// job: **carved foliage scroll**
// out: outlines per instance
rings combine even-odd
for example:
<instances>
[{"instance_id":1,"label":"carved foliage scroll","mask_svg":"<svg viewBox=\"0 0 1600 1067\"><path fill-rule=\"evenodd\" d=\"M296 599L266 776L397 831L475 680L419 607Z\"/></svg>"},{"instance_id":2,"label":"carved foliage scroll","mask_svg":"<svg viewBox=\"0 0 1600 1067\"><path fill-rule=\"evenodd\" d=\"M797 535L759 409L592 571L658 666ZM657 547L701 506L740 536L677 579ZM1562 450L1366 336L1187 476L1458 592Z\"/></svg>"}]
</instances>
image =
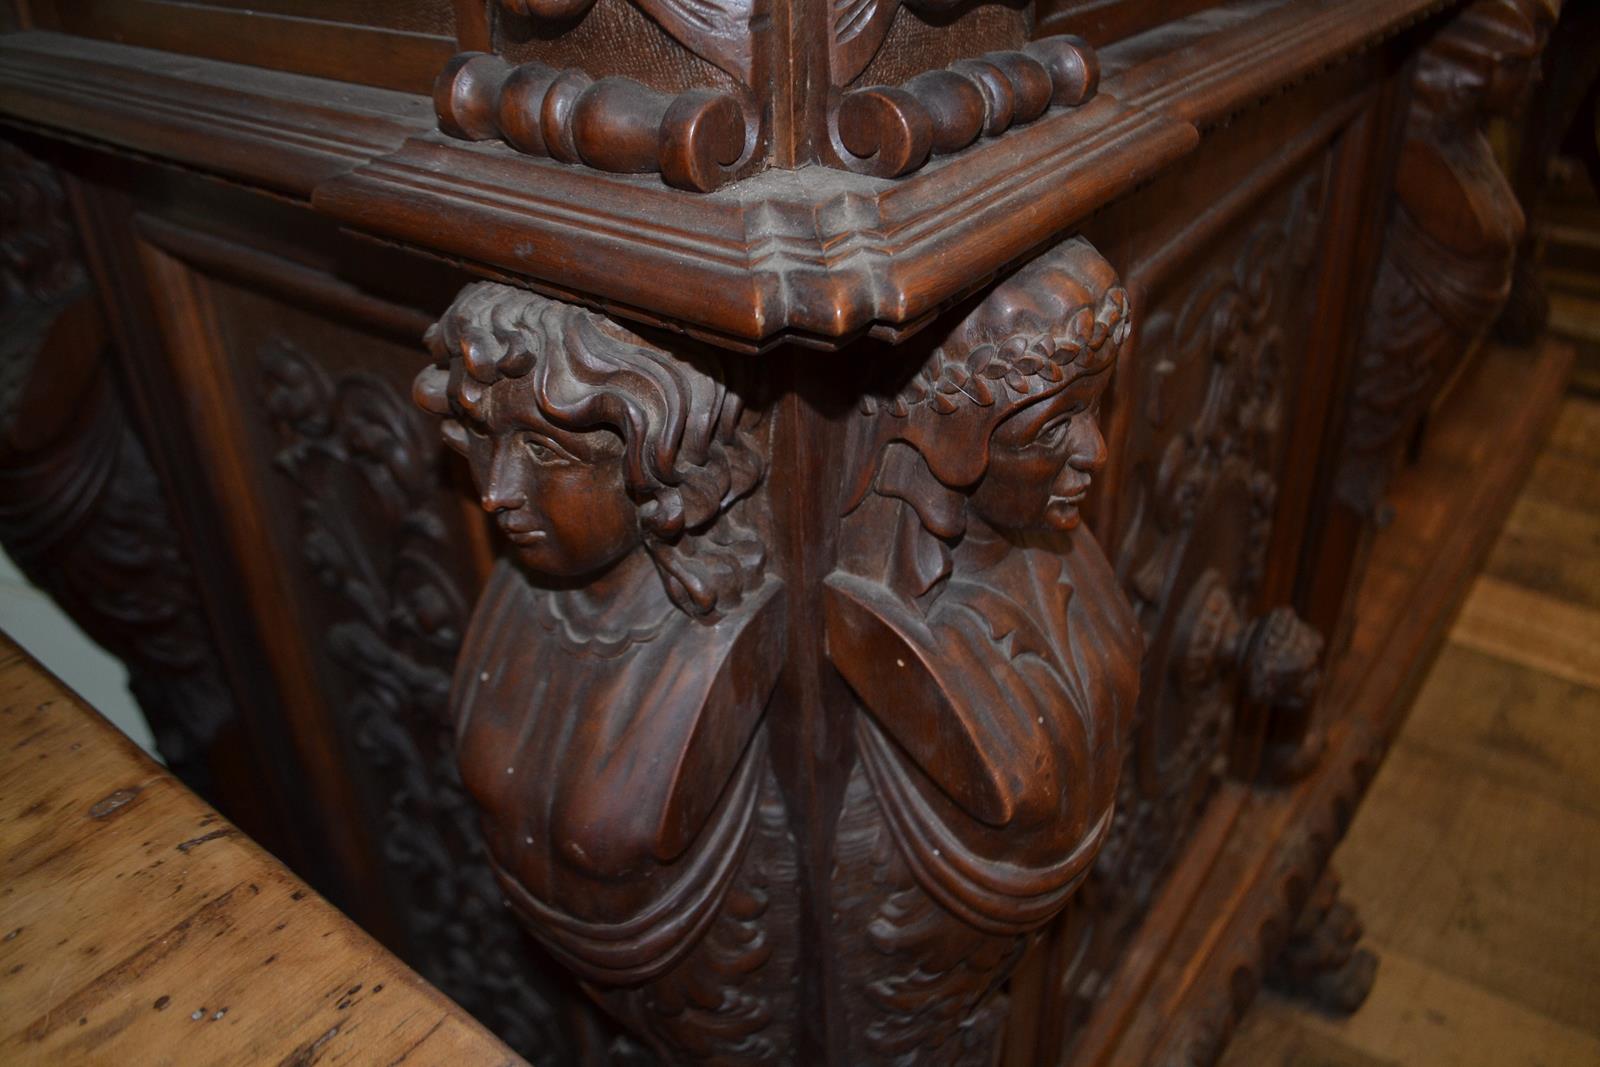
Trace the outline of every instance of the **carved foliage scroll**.
<instances>
[{"instance_id":1,"label":"carved foliage scroll","mask_svg":"<svg viewBox=\"0 0 1600 1067\"><path fill-rule=\"evenodd\" d=\"M1491 117L1515 115L1537 71L1538 59L1561 6L1559 0L1477 0L1439 32L1420 56L1413 86L1414 96L1396 180L1396 196L1355 376L1336 488L1345 504L1361 515L1375 515L1405 439L1459 363L1479 343L1507 298L1515 252L1525 226L1522 214L1483 129Z\"/></svg>"},{"instance_id":2,"label":"carved foliage scroll","mask_svg":"<svg viewBox=\"0 0 1600 1067\"><path fill-rule=\"evenodd\" d=\"M273 340L261 353L263 400L282 441L274 465L298 486L300 545L305 562L336 606L324 645L351 683L341 716L382 797L381 851L397 893L406 901L408 956L419 971L529 1057L569 1057L571 1053L557 1007L559 1001L505 910L486 858L476 816L460 786L446 714L451 670L468 616L471 594L453 561L461 555L442 512L437 448L414 409L385 381L366 372L332 376L315 359L287 341Z\"/></svg>"}]
</instances>

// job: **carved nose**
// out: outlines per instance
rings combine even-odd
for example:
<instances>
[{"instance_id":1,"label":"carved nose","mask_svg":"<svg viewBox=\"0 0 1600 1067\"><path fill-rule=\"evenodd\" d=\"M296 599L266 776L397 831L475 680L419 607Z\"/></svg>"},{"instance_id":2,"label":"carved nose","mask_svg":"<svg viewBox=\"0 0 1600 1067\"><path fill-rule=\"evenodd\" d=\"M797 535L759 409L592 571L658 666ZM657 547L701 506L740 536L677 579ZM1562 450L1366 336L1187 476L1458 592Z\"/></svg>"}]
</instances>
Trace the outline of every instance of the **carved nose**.
<instances>
[{"instance_id":1,"label":"carved nose","mask_svg":"<svg viewBox=\"0 0 1600 1067\"><path fill-rule=\"evenodd\" d=\"M1103 437L1095 420L1085 415L1075 419L1069 433L1071 450L1067 460L1074 469L1090 474L1098 473L1107 463L1107 448Z\"/></svg>"},{"instance_id":2,"label":"carved nose","mask_svg":"<svg viewBox=\"0 0 1600 1067\"><path fill-rule=\"evenodd\" d=\"M525 503L522 472L513 454L515 450L501 447L497 442L490 464L487 480L481 488L481 504L485 511L492 513L518 508Z\"/></svg>"}]
</instances>

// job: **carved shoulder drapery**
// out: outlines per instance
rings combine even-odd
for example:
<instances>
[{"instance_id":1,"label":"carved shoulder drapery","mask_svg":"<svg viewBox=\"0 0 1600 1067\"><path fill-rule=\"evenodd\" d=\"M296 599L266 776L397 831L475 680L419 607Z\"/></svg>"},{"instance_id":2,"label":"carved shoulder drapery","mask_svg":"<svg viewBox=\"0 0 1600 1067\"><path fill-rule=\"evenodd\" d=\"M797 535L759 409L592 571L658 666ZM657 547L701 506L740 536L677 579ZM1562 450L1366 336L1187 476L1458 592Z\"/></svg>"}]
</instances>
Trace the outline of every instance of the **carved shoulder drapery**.
<instances>
[{"instance_id":1,"label":"carved shoulder drapery","mask_svg":"<svg viewBox=\"0 0 1600 1067\"><path fill-rule=\"evenodd\" d=\"M483 812L491 856L509 898L532 931L668 1061L794 1064L816 988L827 983L845 1012L827 1024L830 1063L988 1062L1005 1009L996 993L1035 931L1063 908L1105 836L1136 689L1140 636L1110 567L1076 510L1105 456L1097 404L1129 330L1128 299L1108 265L1083 241L1071 241L1020 271L970 311L900 386L863 385L844 427L849 468L835 569L822 579L820 637L851 698L857 750L834 824L798 820L771 761L773 696L798 617L786 607L809 579L778 564L773 543L769 401L746 394L735 362L684 346L669 350L594 313L496 284L470 286L428 336L436 361L416 379L418 403L444 419L444 438L467 458L481 498L515 552L498 566L469 631L451 699L464 783ZM817 845L836 858L820 899L800 889L798 872Z\"/></svg>"}]
</instances>

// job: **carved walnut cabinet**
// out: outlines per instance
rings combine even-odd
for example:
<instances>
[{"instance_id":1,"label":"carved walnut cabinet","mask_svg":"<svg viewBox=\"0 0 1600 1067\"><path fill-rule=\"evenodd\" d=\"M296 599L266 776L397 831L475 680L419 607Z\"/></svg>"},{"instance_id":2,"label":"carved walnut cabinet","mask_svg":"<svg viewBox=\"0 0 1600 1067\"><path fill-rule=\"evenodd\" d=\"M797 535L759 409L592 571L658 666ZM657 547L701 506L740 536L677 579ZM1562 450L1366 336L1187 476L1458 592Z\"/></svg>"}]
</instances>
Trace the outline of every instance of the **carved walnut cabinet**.
<instances>
[{"instance_id":1,"label":"carved walnut cabinet","mask_svg":"<svg viewBox=\"0 0 1600 1067\"><path fill-rule=\"evenodd\" d=\"M1362 654L1356 592L1405 445L1503 303L1523 220L1484 135L1528 90L1557 0L12 0L1 39L0 541L129 671L169 763L437 984L540 1064L1208 1064L1264 977L1349 1009L1373 975L1325 861L1383 748L1386 721L1328 693L1323 680Z\"/></svg>"}]
</instances>

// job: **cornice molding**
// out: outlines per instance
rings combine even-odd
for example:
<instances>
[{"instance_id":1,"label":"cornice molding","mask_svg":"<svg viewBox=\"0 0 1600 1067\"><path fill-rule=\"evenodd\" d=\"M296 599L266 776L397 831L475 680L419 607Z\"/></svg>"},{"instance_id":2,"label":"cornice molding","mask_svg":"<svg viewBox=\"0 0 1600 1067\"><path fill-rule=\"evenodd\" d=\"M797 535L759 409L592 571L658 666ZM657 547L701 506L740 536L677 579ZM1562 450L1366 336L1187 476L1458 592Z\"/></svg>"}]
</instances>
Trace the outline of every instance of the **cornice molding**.
<instances>
[{"instance_id":1,"label":"cornice molding","mask_svg":"<svg viewBox=\"0 0 1600 1067\"><path fill-rule=\"evenodd\" d=\"M655 175L613 175L519 154L503 145L462 142L437 134L430 98L33 31L0 38L0 118L308 200L314 209L371 235L465 264L476 271L746 351L791 341L833 348L865 333L898 341L1007 266L1053 242L1083 218L1196 149L1206 129L1460 0L1311 0L1262 9L1253 4L1180 21L1103 50L1100 93L1080 107L1055 111L892 181L823 167L767 171L705 195L669 188Z\"/></svg>"}]
</instances>

